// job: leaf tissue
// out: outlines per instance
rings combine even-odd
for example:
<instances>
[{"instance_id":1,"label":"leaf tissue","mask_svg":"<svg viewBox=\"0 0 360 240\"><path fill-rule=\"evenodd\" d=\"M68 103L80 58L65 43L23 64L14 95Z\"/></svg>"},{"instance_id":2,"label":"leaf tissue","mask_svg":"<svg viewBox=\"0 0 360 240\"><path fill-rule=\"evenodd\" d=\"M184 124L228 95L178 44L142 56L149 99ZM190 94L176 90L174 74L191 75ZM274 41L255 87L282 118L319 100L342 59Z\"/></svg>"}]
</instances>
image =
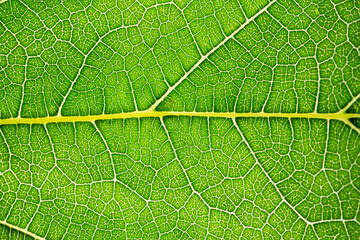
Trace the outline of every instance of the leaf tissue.
<instances>
[{"instance_id":1,"label":"leaf tissue","mask_svg":"<svg viewBox=\"0 0 360 240\"><path fill-rule=\"evenodd\" d=\"M82 0L0 0L0 239L273 239L360 239L360 0Z\"/></svg>"}]
</instances>

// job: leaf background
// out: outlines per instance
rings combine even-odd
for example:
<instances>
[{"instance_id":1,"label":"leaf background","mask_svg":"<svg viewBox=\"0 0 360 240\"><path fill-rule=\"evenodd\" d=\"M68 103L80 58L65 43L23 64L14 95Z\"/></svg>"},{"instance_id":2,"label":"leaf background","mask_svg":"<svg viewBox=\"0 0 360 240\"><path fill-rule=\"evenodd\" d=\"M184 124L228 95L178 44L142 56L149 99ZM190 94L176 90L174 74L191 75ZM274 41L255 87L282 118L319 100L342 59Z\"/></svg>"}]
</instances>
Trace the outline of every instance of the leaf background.
<instances>
[{"instance_id":1,"label":"leaf background","mask_svg":"<svg viewBox=\"0 0 360 240\"><path fill-rule=\"evenodd\" d=\"M24 238L69 239L82 238L109 239L113 238L158 239L194 238L199 239L359 239L360 165L359 119L360 107L359 3L355 0L339 1L263 1L136 1L10 1L0 4L0 212L1 234L5 238Z\"/></svg>"}]
</instances>

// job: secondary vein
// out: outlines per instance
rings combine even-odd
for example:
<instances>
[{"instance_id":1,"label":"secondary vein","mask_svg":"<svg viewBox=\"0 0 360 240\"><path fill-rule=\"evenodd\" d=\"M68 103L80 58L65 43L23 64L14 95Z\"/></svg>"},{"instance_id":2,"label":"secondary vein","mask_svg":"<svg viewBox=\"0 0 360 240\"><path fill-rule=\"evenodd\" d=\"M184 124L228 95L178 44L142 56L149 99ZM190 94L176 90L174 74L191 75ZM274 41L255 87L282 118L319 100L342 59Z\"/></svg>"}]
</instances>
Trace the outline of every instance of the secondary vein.
<instances>
[{"instance_id":1,"label":"secondary vein","mask_svg":"<svg viewBox=\"0 0 360 240\"><path fill-rule=\"evenodd\" d=\"M255 14L255 15L248 19L237 29L230 35L227 37L205 55L203 55L199 61L177 82L171 87L167 90L165 94L160 98L151 106L150 110L155 110L158 105L181 83L183 82L183 80L187 78L189 74L193 72L196 68L198 68L201 63L205 61L208 57L223 45L230 39L234 37L237 33L250 23L257 17L267 10L272 4L276 2L277 1L271 1L270 3L261 10Z\"/></svg>"}]
</instances>

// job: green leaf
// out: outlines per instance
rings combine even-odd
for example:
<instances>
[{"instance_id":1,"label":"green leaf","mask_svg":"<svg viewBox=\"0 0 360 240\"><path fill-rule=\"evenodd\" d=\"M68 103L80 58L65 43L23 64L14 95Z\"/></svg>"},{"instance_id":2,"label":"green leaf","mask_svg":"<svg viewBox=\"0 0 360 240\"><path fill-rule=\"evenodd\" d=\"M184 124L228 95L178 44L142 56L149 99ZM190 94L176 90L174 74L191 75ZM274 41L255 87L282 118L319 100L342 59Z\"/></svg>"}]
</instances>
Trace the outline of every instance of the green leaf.
<instances>
[{"instance_id":1,"label":"green leaf","mask_svg":"<svg viewBox=\"0 0 360 240\"><path fill-rule=\"evenodd\" d=\"M360 233L360 5L357 0L237 0L157 0L112 0L60 1L0 0L0 239L314 239L359 239Z\"/></svg>"}]
</instances>

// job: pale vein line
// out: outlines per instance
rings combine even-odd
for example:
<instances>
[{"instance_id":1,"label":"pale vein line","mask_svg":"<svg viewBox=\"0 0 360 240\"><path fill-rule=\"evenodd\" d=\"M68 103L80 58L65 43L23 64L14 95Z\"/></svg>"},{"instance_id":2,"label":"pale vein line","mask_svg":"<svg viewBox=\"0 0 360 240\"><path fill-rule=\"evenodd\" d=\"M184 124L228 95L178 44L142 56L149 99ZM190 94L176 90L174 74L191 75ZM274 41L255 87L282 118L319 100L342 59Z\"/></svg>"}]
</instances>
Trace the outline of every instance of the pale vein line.
<instances>
[{"instance_id":1,"label":"pale vein line","mask_svg":"<svg viewBox=\"0 0 360 240\"><path fill-rule=\"evenodd\" d=\"M257 163L266 176L269 180L269 181L274 187L282 199L282 201L288 205L298 216L300 219L304 221L307 225L313 229L315 235L319 238L314 226L316 224L326 222L328 222L326 221L310 222L299 213L285 198L281 193L279 189L278 189L276 185L269 176L268 174L258 160L255 154L250 146L248 142L245 138L236 122L235 118L233 118L233 123L250 151L255 159ZM330 123L328 121L328 128ZM340 220L337 221L342 221L344 224L344 221ZM327 221L329 222L331 222L331 221Z\"/></svg>"},{"instance_id":2,"label":"pale vein line","mask_svg":"<svg viewBox=\"0 0 360 240\"><path fill-rule=\"evenodd\" d=\"M186 171L177 155L175 148L171 139L169 133L163 120L163 118L160 118L161 124L163 127L168 139L175 156L175 158L178 162L186 178L193 193L197 195L207 207L209 210L209 215L208 213L209 218L210 219L210 210L213 209L217 210L221 212L224 212L235 217L239 222L244 229L246 228L243 224L242 222L236 214L223 209L218 209L210 206L201 195L201 193L200 193L194 189L188 176ZM210 223L210 221L209 219L208 224ZM190 198L187 200L188 201Z\"/></svg>"},{"instance_id":3,"label":"pale vein line","mask_svg":"<svg viewBox=\"0 0 360 240\"><path fill-rule=\"evenodd\" d=\"M227 37L215 47L205 55L201 57L201 59L183 76L176 84L169 88L165 94L152 105L149 109L149 110L153 110L176 88L179 84L183 82L183 80L187 78L189 74L190 74L197 68L198 68L201 63L206 60L209 56L223 45L230 39L234 37L237 33L245 27L256 18L268 9L272 4L276 2L277 1L272 1L266 6L261 10L255 14L255 15L248 19L237 29L230 35Z\"/></svg>"},{"instance_id":4,"label":"pale vein line","mask_svg":"<svg viewBox=\"0 0 360 240\"><path fill-rule=\"evenodd\" d=\"M86 62L91 53L95 51L95 50L102 42L102 40L110 34L117 31L121 29L126 29L133 26L134 25L131 25L127 26L120 26L111 30L103 35L104 36L98 36L99 39L96 42L86 54L80 51L80 55L81 53L84 57L84 58L81 65L80 66L76 76L75 77L65 95L58 109L58 113L57 116L62 116L61 113L62 110L64 105L66 102L66 100L72 91L74 87L75 84L81 76L81 74L84 69L87 65L86 66ZM129 82L132 89L132 83L129 78ZM133 96L136 108L136 101L134 96Z\"/></svg>"},{"instance_id":5,"label":"pale vein line","mask_svg":"<svg viewBox=\"0 0 360 240\"><path fill-rule=\"evenodd\" d=\"M32 237L36 239L46 240L44 239L46 238L42 238L24 229L11 224L7 222L3 221L0 220L0 224L2 224L12 229L16 230Z\"/></svg>"},{"instance_id":6,"label":"pale vein line","mask_svg":"<svg viewBox=\"0 0 360 240\"><path fill-rule=\"evenodd\" d=\"M114 183L114 192L116 187L115 185L117 181L118 182L126 188L128 189L136 195L141 199L146 202L147 206L149 209L152 217L155 223L155 218L151 209L149 205L150 199L148 200L146 199L134 190L132 189L124 183L119 180L116 179L116 175L115 166L113 158L112 153L108 144L102 133L95 122L92 122L92 126L93 124L96 130L99 134L106 147L108 152L109 152L110 158L112 162L113 171L114 177L113 181ZM155 224L158 232L160 232L158 228L157 224ZM112 198L116 201L114 197ZM114 193L115 195L115 192Z\"/></svg>"},{"instance_id":7,"label":"pale vein line","mask_svg":"<svg viewBox=\"0 0 360 240\"><path fill-rule=\"evenodd\" d=\"M132 189L124 183L116 179L116 175L115 166L113 158L112 153L109 146L102 133L95 122L92 122L92 124L97 132L99 133L100 137L104 143L106 147L108 152L109 152L110 158L112 162L114 178L112 181L116 182L114 183L118 182L126 188L128 189L136 195L141 199L146 202L150 201L146 199L138 193L133 189Z\"/></svg>"},{"instance_id":8,"label":"pale vein line","mask_svg":"<svg viewBox=\"0 0 360 240\"><path fill-rule=\"evenodd\" d=\"M269 180L269 181L274 187L282 199L282 201L288 205L298 216L301 219L307 224L312 226L312 223L310 222L298 213L298 212L284 197L279 190L276 185L272 180L259 161L255 154L255 153L250 146L250 145L244 136L242 132L236 122L235 118L233 118L233 123L246 145L255 159L257 163L266 176Z\"/></svg>"},{"instance_id":9,"label":"pale vein line","mask_svg":"<svg viewBox=\"0 0 360 240\"><path fill-rule=\"evenodd\" d=\"M91 122L97 132L98 132L100 137L104 143L104 144L106 148L109 153L110 158L112 163L114 178L113 180L116 181L116 175L115 166L113 158L112 153L110 150L109 146L102 133L95 122L93 122L95 121Z\"/></svg>"},{"instance_id":10,"label":"pale vein line","mask_svg":"<svg viewBox=\"0 0 360 240\"><path fill-rule=\"evenodd\" d=\"M329 185L333 194L335 194L337 201L338 201L340 205L342 202L339 197L339 193L336 191L334 189L330 180L329 181L329 177L325 167L327 151L328 151L330 138L330 122L331 121L327 120L327 124L326 128L327 128L326 134L326 138L324 151L323 158L322 168L316 175L322 174L320 173L323 172L327 182ZM343 220L344 210L340 208L341 219L336 219L342 221ZM347 236L350 240L350 236L345 226ZM346 225L345 222L343 222L344 226ZM310 189L309 194L311 191ZM321 220L320 222L322 222Z\"/></svg>"},{"instance_id":11,"label":"pale vein line","mask_svg":"<svg viewBox=\"0 0 360 240\"><path fill-rule=\"evenodd\" d=\"M339 111L339 113L345 113L356 101L360 99L360 93L358 93L358 95L349 102L344 108Z\"/></svg>"},{"instance_id":12,"label":"pale vein line","mask_svg":"<svg viewBox=\"0 0 360 240\"><path fill-rule=\"evenodd\" d=\"M208 223L206 230L206 235L210 234L209 228L210 220L210 213L211 207L194 188L190 180L186 171L177 155L174 145L170 137L169 133L163 120L163 118L160 118L160 120L162 127L163 127L168 140L174 153L175 158L179 165L181 169L184 174L189 186L191 189L192 193L186 201L184 208L186 209L185 207L188 202L191 198L193 194L196 194L198 196L208 209L208 220L209 218L207 225Z\"/></svg>"},{"instance_id":13,"label":"pale vein line","mask_svg":"<svg viewBox=\"0 0 360 240\"><path fill-rule=\"evenodd\" d=\"M360 135L360 129L358 128L351 122L350 121L349 119L343 119L340 121L342 121L351 128L351 129L355 131Z\"/></svg>"},{"instance_id":14,"label":"pale vein line","mask_svg":"<svg viewBox=\"0 0 360 240\"><path fill-rule=\"evenodd\" d=\"M166 135L168 139L175 156L176 160L178 161L179 165L184 173L185 176L189 185L192 190L192 192L198 195L209 208L210 210L210 207L205 200L204 201L200 194L196 191L192 185L190 180L180 160L177 156L177 154L175 148L171 139L169 133L163 120L163 118L160 118L160 120L161 124L164 129Z\"/></svg>"}]
</instances>

